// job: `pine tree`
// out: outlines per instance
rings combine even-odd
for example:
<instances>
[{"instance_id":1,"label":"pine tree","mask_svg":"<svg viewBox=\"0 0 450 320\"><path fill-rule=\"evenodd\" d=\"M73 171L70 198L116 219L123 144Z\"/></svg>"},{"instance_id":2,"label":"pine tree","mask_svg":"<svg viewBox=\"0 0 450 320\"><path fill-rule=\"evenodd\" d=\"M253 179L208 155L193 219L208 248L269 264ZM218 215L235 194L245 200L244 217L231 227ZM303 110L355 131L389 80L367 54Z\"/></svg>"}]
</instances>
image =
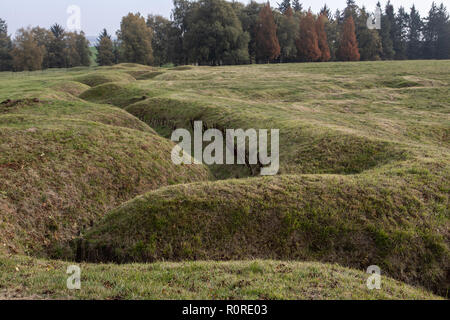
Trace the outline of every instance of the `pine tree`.
<instances>
[{"instance_id":1,"label":"pine tree","mask_svg":"<svg viewBox=\"0 0 450 320\"><path fill-rule=\"evenodd\" d=\"M291 8L291 0L283 0L282 2L278 4L278 10L283 14L285 14L288 9Z\"/></svg>"},{"instance_id":2,"label":"pine tree","mask_svg":"<svg viewBox=\"0 0 450 320\"><path fill-rule=\"evenodd\" d=\"M129 13L128 15L122 18L121 28L118 32L118 37L120 44L121 55L125 62L139 63L145 65L151 65L153 62L152 40L153 32L147 25L145 19L139 13L135 14Z\"/></svg>"},{"instance_id":3,"label":"pine tree","mask_svg":"<svg viewBox=\"0 0 450 320\"><path fill-rule=\"evenodd\" d=\"M55 24L49 29L52 33L52 38L47 49L48 51L48 58L49 62L48 63L50 68L62 68L66 67L66 53L65 30L59 24Z\"/></svg>"},{"instance_id":4,"label":"pine tree","mask_svg":"<svg viewBox=\"0 0 450 320\"><path fill-rule=\"evenodd\" d=\"M342 30L340 39L339 48L337 54L337 58L342 61L360 61L360 54L358 49L358 45L355 32L355 26L353 18L350 14L349 16L345 21Z\"/></svg>"},{"instance_id":5,"label":"pine tree","mask_svg":"<svg viewBox=\"0 0 450 320\"><path fill-rule=\"evenodd\" d=\"M421 46L422 46L421 42L423 26L422 20L419 13L413 4L409 15L408 28L409 31L407 37L408 44L407 45L407 53L408 59L412 59L412 60L421 58Z\"/></svg>"},{"instance_id":6,"label":"pine tree","mask_svg":"<svg viewBox=\"0 0 450 320\"><path fill-rule=\"evenodd\" d=\"M257 27L256 37L257 59L268 63L272 60L277 59L280 55L281 51L279 43L277 36L277 30L272 11L269 3L267 3L260 12Z\"/></svg>"},{"instance_id":7,"label":"pine tree","mask_svg":"<svg viewBox=\"0 0 450 320\"><path fill-rule=\"evenodd\" d=\"M449 16L446 9L442 3L441 4L438 10L439 23L438 26L438 37L436 43L436 59L450 59L450 25Z\"/></svg>"},{"instance_id":8,"label":"pine tree","mask_svg":"<svg viewBox=\"0 0 450 320\"><path fill-rule=\"evenodd\" d=\"M392 34L391 33L392 26L391 8L392 7L388 1L384 15L382 13L381 24L382 28L379 32L382 42L382 46L383 50L382 57L385 60L391 60L394 58L395 54L393 46ZM381 10L381 6L378 2L379 9Z\"/></svg>"},{"instance_id":9,"label":"pine tree","mask_svg":"<svg viewBox=\"0 0 450 320\"><path fill-rule=\"evenodd\" d=\"M0 71L11 71L13 67L13 60L11 55L12 47L12 42L10 36L8 35L8 31L6 22L4 20L0 19Z\"/></svg>"},{"instance_id":10,"label":"pine tree","mask_svg":"<svg viewBox=\"0 0 450 320\"><path fill-rule=\"evenodd\" d=\"M438 7L433 1L432 7L429 12L424 28L424 49L423 54L425 59L442 59L448 57L449 53L449 39L448 28L449 18L448 14L444 5L442 4Z\"/></svg>"},{"instance_id":11,"label":"pine tree","mask_svg":"<svg viewBox=\"0 0 450 320\"><path fill-rule=\"evenodd\" d=\"M303 7L299 0L293 0L292 5L292 9L293 7L294 12L299 13L303 11Z\"/></svg>"},{"instance_id":12,"label":"pine tree","mask_svg":"<svg viewBox=\"0 0 450 320\"><path fill-rule=\"evenodd\" d=\"M108 33L106 29L104 29L97 39L97 46L96 44L97 54L96 61L98 65L103 66L108 66L113 65L115 61L113 40L112 42L111 37Z\"/></svg>"},{"instance_id":13,"label":"pine tree","mask_svg":"<svg viewBox=\"0 0 450 320\"><path fill-rule=\"evenodd\" d=\"M17 71L33 71L42 69L42 65L44 54L44 48L38 45L36 39L34 39L33 34L31 29L23 29L23 28L18 31L13 44L13 49L12 53L14 70Z\"/></svg>"},{"instance_id":14,"label":"pine tree","mask_svg":"<svg viewBox=\"0 0 450 320\"><path fill-rule=\"evenodd\" d=\"M323 62L329 61L331 57L330 50L328 44L327 35L325 29L325 22L329 19L323 14L321 14L316 21L316 31L318 38L318 44L321 54L319 60Z\"/></svg>"},{"instance_id":15,"label":"pine tree","mask_svg":"<svg viewBox=\"0 0 450 320\"><path fill-rule=\"evenodd\" d=\"M400 7L396 16L395 17L395 26L393 34L393 46L395 53L395 60L403 60L407 59L407 43L408 21L409 19L408 15L403 7Z\"/></svg>"}]
</instances>

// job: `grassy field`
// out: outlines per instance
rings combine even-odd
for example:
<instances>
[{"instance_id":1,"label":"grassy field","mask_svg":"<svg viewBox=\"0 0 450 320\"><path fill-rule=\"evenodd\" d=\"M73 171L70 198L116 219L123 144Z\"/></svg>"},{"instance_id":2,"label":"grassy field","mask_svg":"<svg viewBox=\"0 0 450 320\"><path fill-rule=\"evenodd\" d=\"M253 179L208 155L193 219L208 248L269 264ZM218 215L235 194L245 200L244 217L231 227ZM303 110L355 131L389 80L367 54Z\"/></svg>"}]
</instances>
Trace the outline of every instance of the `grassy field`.
<instances>
[{"instance_id":1,"label":"grassy field","mask_svg":"<svg viewBox=\"0 0 450 320\"><path fill-rule=\"evenodd\" d=\"M28 73L0 73L0 139L0 297L73 298L155 298L352 299L419 299L436 298L421 288L448 296L449 280L450 102L450 61L445 61L385 62L263 65L227 67L194 67L154 68L130 64ZM257 178L261 166L176 166L172 164L170 135L174 128L192 129L193 120L202 120L206 128L280 129L280 176ZM85 260L92 264L83 264L85 288L78 293L65 290L65 261ZM366 290L364 270L370 265L379 265L386 277L383 290L375 292ZM110 262L141 263L125 265L101 264Z\"/></svg>"}]
</instances>

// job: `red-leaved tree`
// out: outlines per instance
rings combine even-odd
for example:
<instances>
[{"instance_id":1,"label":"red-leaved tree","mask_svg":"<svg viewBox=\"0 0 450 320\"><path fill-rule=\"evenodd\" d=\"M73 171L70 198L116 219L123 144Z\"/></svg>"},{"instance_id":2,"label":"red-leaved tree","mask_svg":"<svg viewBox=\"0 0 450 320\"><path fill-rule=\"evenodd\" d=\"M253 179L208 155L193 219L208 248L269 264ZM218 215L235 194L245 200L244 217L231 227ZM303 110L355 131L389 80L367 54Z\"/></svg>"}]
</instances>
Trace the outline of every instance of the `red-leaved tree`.
<instances>
[{"instance_id":1,"label":"red-leaved tree","mask_svg":"<svg viewBox=\"0 0 450 320\"><path fill-rule=\"evenodd\" d=\"M328 44L327 35L325 29L325 24L327 20L327 18L325 15L321 14L316 21L316 30L318 38L318 45L321 52L321 56L320 56L319 60L323 62L329 61L331 57L330 50Z\"/></svg>"},{"instance_id":2,"label":"red-leaved tree","mask_svg":"<svg viewBox=\"0 0 450 320\"><path fill-rule=\"evenodd\" d=\"M306 16L301 19L300 24L300 29L299 36L297 40L297 46L299 58L303 61L311 62L319 60L321 56L321 52L319 48L317 32L316 33L315 20L310 10Z\"/></svg>"},{"instance_id":3,"label":"red-leaved tree","mask_svg":"<svg viewBox=\"0 0 450 320\"><path fill-rule=\"evenodd\" d=\"M342 31L338 50L337 55L338 59L342 61L360 61L360 55L358 47L358 43L356 38L354 21L351 15L345 20Z\"/></svg>"},{"instance_id":4,"label":"red-leaved tree","mask_svg":"<svg viewBox=\"0 0 450 320\"><path fill-rule=\"evenodd\" d=\"M273 60L279 57L281 51L279 42L277 36L277 29L273 14L269 2L260 11L257 25L256 36L256 55L258 60L264 61L268 63Z\"/></svg>"}]
</instances>

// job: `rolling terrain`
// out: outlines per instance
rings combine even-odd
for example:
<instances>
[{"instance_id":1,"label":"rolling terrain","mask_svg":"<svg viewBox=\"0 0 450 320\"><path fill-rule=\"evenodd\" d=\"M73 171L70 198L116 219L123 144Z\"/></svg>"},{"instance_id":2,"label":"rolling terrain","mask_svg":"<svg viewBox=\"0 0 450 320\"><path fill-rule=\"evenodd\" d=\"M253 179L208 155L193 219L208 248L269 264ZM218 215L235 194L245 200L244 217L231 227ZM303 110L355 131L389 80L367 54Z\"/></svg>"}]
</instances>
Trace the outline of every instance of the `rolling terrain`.
<instances>
[{"instance_id":1,"label":"rolling terrain","mask_svg":"<svg viewBox=\"0 0 450 320\"><path fill-rule=\"evenodd\" d=\"M27 73L0 73L0 297L59 298L114 298L337 299L433 299L431 292L447 297L449 284L450 101L450 61L406 61L387 62L260 65L228 67L197 67L155 68L131 64ZM259 177L260 165L207 166L203 165L175 166L171 161L171 132L178 128L192 129L192 122L202 120L205 128L280 129L280 175L272 177ZM83 261L84 289L77 293L65 289L65 265L74 264L62 261ZM382 291L367 291L363 271L370 265L381 266L385 282Z\"/></svg>"}]
</instances>

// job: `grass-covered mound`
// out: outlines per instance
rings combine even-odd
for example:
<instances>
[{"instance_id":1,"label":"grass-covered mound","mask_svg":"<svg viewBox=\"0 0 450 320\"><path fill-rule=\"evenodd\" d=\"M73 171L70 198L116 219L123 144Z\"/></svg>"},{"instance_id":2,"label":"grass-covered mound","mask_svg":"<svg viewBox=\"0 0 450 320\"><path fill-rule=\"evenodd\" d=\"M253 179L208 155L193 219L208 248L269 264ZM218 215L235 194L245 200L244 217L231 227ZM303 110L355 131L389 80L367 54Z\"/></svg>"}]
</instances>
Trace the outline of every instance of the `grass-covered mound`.
<instances>
[{"instance_id":1,"label":"grass-covered mound","mask_svg":"<svg viewBox=\"0 0 450 320\"><path fill-rule=\"evenodd\" d=\"M125 201L141 193L166 185L189 182L207 179L209 173L200 166L192 167L174 166L169 158L173 145L155 134L79 120L54 120L41 123L38 118L32 118L30 122L25 121L18 126L1 126L0 165L0 187L2 191L0 199L1 232L0 241L13 252L37 252L44 246L76 236L80 230L96 222L104 213Z\"/></svg>"},{"instance_id":2,"label":"grass-covered mound","mask_svg":"<svg viewBox=\"0 0 450 320\"><path fill-rule=\"evenodd\" d=\"M0 252L38 254L46 254L51 247L53 255L61 253L53 250L57 243L68 241L79 235L82 230L92 225L107 212L123 202L145 192L169 185L205 180L209 178L209 171L201 166L190 167L173 165L170 155L174 144L158 135L149 126L120 108L103 104L89 103L74 96L78 91L82 91L86 86L70 80L78 73L86 73L86 69L66 72L49 72L20 74L7 81L1 78L0 96Z\"/></svg>"},{"instance_id":3,"label":"grass-covered mound","mask_svg":"<svg viewBox=\"0 0 450 320\"><path fill-rule=\"evenodd\" d=\"M125 72L96 72L90 73L83 75L77 77L72 80L82 83L91 87L94 87L103 84L113 82L132 82L137 80L132 76Z\"/></svg>"},{"instance_id":4,"label":"grass-covered mound","mask_svg":"<svg viewBox=\"0 0 450 320\"><path fill-rule=\"evenodd\" d=\"M373 264L379 265L386 274L403 281L445 291L447 287L447 267L449 262L448 225L444 216L436 215L436 204L430 202L430 197L441 197L441 207L449 200L444 190L439 190L448 180L441 186L429 189L430 186L408 187L407 181L414 178L406 175L403 179L394 182L379 176L376 181L366 176L359 178L340 176L285 176L178 186L166 188L149 193L125 204L109 214L89 231L82 242L78 244L78 258L94 261L114 261L119 262L169 260L226 260L247 259L314 260L339 263L346 266L361 268Z\"/></svg>"},{"instance_id":5,"label":"grass-covered mound","mask_svg":"<svg viewBox=\"0 0 450 320\"><path fill-rule=\"evenodd\" d=\"M141 101L147 99L147 92L134 85L128 85L120 82L118 83L108 83L97 86L83 92L79 97L82 99L93 102L107 104L111 104L120 107L125 107L138 101Z\"/></svg>"},{"instance_id":6,"label":"grass-covered mound","mask_svg":"<svg viewBox=\"0 0 450 320\"><path fill-rule=\"evenodd\" d=\"M343 299L373 300L378 299L438 300L442 299L422 289L409 286L382 275L382 290L368 290L366 286L368 275L363 272L349 269L336 265L302 262L258 261L158 263L152 264L115 265L109 264L80 264L82 272L82 290L67 290L66 285L67 276L65 272L70 263L55 261L39 260L17 256L10 258L0 256L0 299L114 299L161 299L165 300L178 299L198 300L213 299L236 300L247 299L251 300L282 299L328 300Z\"/></svg>"},{"instance_id":7,"label":"grass-covered mound","mask_svg":"<svg viewBox=\"0 0 450 320\"><path fill-rule=\"evenodd\" d=\"M169 98L150 98L128 106L126 110L151 126L165 137L170 138L172 131L177 128L185 128L192 131L194 121L201 120L206 128L214 128L224 131L228 128L260 129L273 128L280 129L280 173L286 174L299 173L297 174L312 173L322 174L327 173L339 173L348 174L359 173L365 170L382 165L395 160L404 159L406 155L404 148L396 145L387 140L377 139L331 129L325 126L312 125L287 119L278 119L249 114L243 116L239 113L195 101ZM232 178L239 175L235 167L221 166L212 168L218 178ZM253 170L246 170L247 175L258 175L261 166L256 165Z\"/></svg>"}]
</instances>

